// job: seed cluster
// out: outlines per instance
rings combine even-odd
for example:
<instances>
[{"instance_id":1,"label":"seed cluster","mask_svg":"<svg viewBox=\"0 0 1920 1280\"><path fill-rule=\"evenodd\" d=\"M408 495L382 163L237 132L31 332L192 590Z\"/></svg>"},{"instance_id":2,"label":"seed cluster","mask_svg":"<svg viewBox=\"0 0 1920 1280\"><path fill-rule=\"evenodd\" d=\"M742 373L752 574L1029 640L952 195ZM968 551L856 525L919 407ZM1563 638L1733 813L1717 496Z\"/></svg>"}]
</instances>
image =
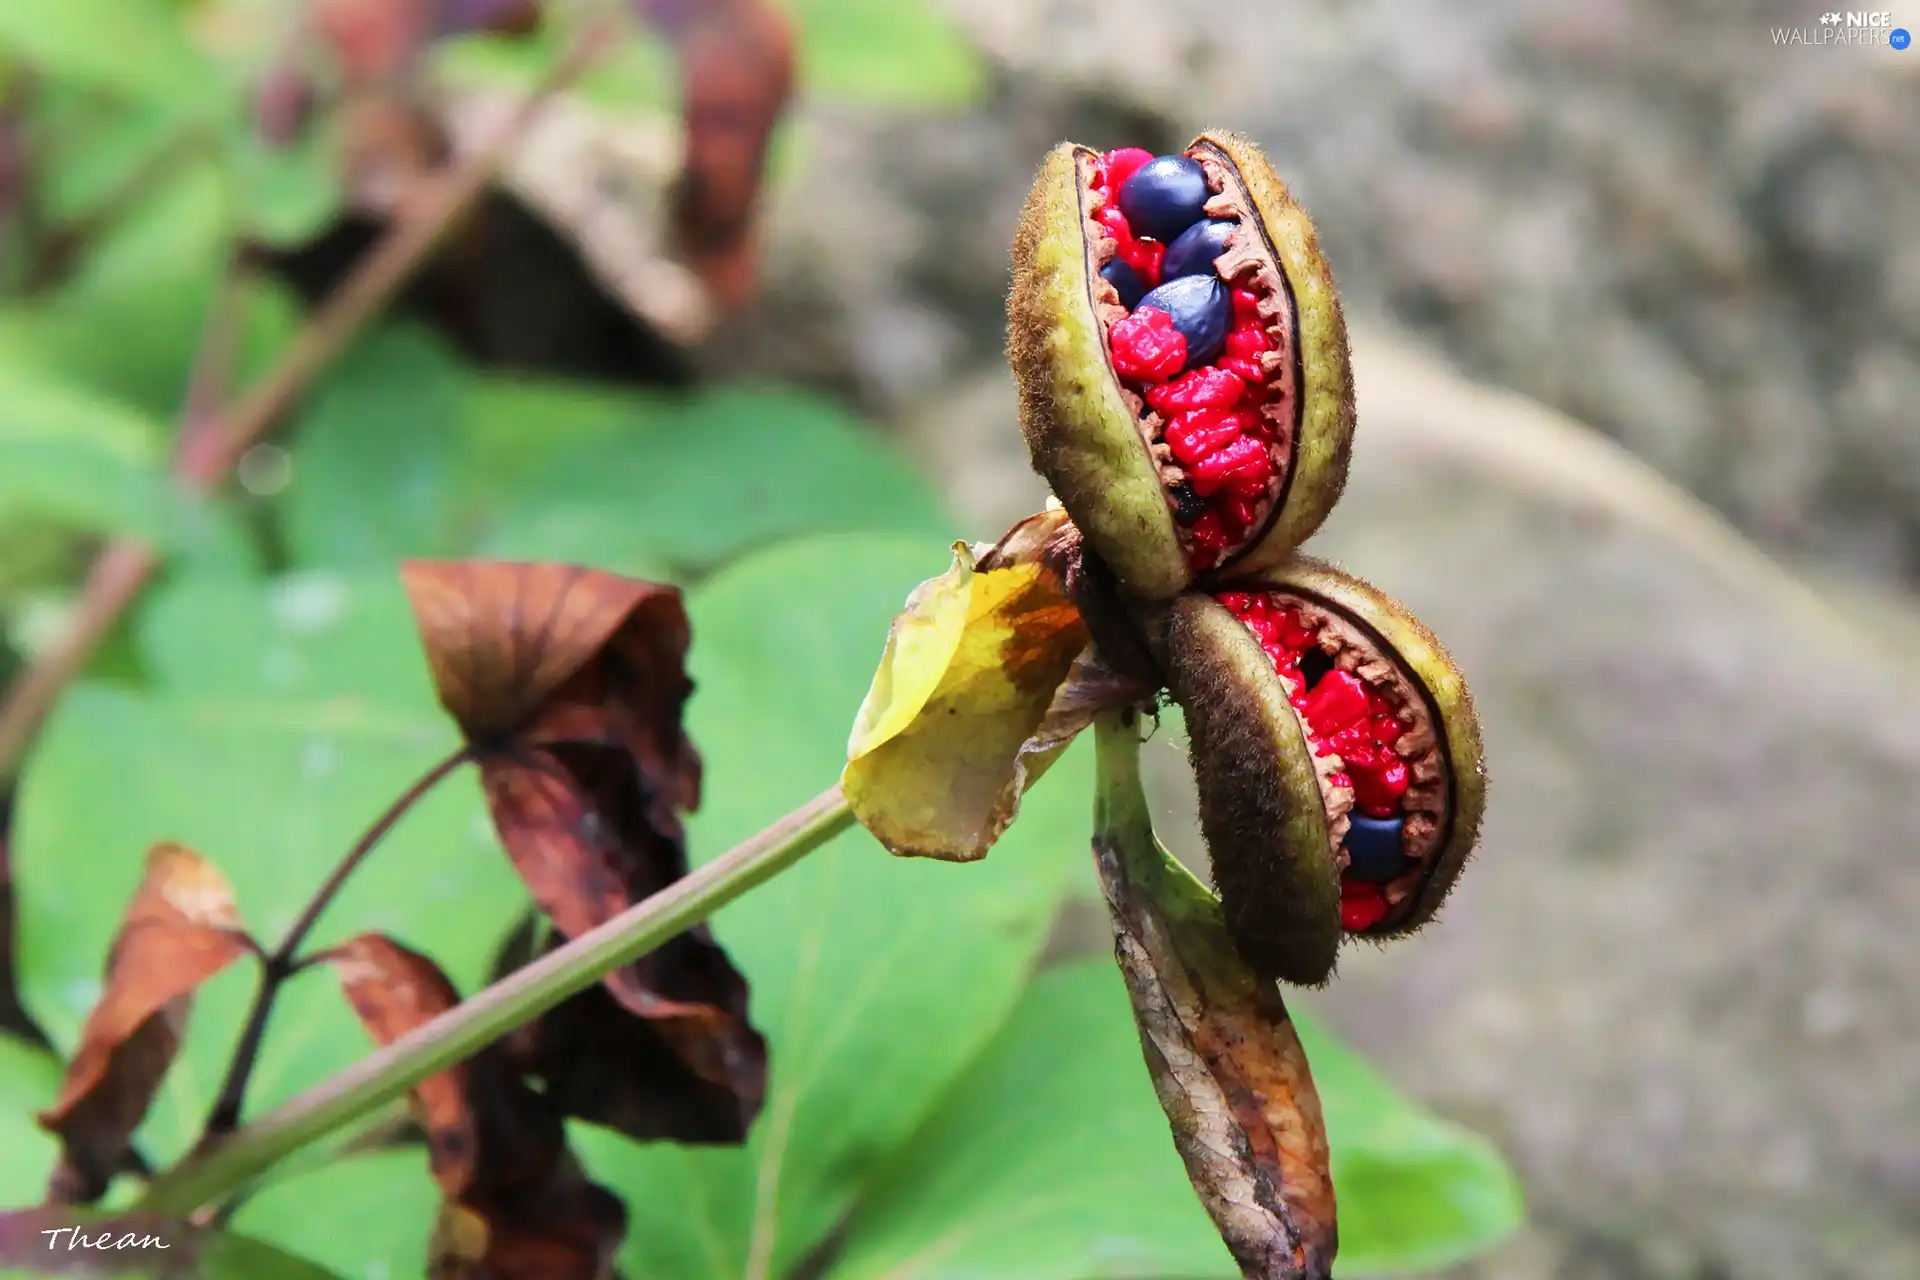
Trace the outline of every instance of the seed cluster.
<instances>
[{"instance_id":1,"label":"seed cluster","mask_svg":"<svg viewBox=\"0 0 1920 1280\"><path fill-rule=\"evenodd\" d=\"M1282 397L1272 374L1278 348L1269 324L1273 303L1248 286L1261 282L1256 270L1240 285L1222 277L1217 264L1232 248L1241 267L1251 267L1252 256L1238 240L1243 215L1197 160L1185 155L1154 157L1140 148L1110 151L1090 161L1091 219L1112 242L1099 276L1113 288L1120 312L1106 328L1109 358L1123 385L1140 398L1143 424L1190 564L1198 570L1210 569L1261 532L1278 497L1290 446L1283 414L1264 411Z\"/></svg>"},{"instance_id":2,"label":"seed cluster","mask_svg":"<svg viewBox=\"0 0 1920 1280\"><path fill-rule=\"evenodd\" d=\"M1297 606L1270 592L1225 591L1216 597L1250 629L1288 688L1288 700L1301 721L1320 770L1342 855L1341 912L1343 927L1356 931L1370 928L1386 917L1390 904L1386 886L1413 867L1407 848L1409 833L1405 806L1411 779L1409 762L1400 752L1418 747L1411 725L1397 711L1387 689L1356 671L1338 668ZM1339 833L1338 818L1347 818L1344 833Z\"/></svg>"}]
</instances>

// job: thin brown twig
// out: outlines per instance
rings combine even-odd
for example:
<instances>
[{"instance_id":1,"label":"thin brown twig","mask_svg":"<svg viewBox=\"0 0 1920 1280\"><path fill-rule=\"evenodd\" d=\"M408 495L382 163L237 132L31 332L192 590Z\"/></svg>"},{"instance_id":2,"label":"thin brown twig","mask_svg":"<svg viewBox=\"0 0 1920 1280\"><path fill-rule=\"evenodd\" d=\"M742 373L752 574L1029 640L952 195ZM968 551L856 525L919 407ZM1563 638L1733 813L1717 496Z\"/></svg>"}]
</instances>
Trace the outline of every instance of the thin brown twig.
<instances>
[{"instance_id":1,"label":"thin brown twig","mask_svg":"<svg viewBox=\"0 0 1920 1280\"><path fill-rule=\"evenodd\" d=\"M472 758L469 748L465 744L432 766L375 819L311 897L274 952L264 955L255 999L229 1065L225 1081L206 1122L202 1143L221 1137L237 1128L246 1090L257 1060L272 1008L282 985L303 966L296 955L306 938L351 875L400 820L445 778Z\"/></svg>"},{"instance_id":2,"label":"thin brown twig","mask_svg":"<svg viewBox=\"0 0 1920 1280\"><path fill-rule=\"evenodd\" d=\"M609 22L592 23L488 143L429 179L390 229L310 319L268 371L225 413L210 418L202 430L182 430L173 468L176 480L192 493L204 493L226 478L240 457L265 434L314 379L412 275L444 233L475 203L501 162L525 134L543 105L583 71L616 28ZM0 702L0 783L12 778L30 741L67 682L76 675L147 583L160 562L155 548L140 539L118 538L102 549L79 594L65 633L36 658Z\"/></svg>"}]
</instances>

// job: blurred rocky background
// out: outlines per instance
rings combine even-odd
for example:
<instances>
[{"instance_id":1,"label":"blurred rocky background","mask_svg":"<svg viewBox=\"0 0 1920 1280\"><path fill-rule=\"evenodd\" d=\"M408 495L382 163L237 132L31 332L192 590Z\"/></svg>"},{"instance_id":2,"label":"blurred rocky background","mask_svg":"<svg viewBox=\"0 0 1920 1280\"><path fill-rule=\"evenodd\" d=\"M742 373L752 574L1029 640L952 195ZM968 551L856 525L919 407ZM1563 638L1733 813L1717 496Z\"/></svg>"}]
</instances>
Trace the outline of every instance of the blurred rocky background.
<instances>
[{"instance_id":1,"label":"blurred rocky background","mask_svg":"<svg viewBox=\"0 0 1920 1280\"><path fill-rule=\"evenodd\" d=\"M1175 148L1200 127L1230 126L1262 141L1316 218L1355 323L1361 423L1350 495L1315 546L1402 596L1450 640L1480 695L1495 785L1485 849L1443 922L1413 944L1350 956L1336 985L1308 1000L1412 1090L1497 1138L1526 1178L1532 1222L1520 1240L1459 1274L1489 1277L1911 1277L1920 1274L1920 877L1913 797L1920 779L1920 631L1910 598L1920 566L1920 51L1776 45L1771 27L1816 28L1813 7L1747 3L1303 4L1277 0L969 0L951 7L992 68L985 102L958 115L802 111L807 161L769 208L768 305L711 344L716 366L829 385L899 427L985 537L1042 500L1019 445L1001 349L1008 235L1039 155L1055 141ZM1184 822L1178 756L1161 760L1173 831Z\"/></svg>"}]
</instances>

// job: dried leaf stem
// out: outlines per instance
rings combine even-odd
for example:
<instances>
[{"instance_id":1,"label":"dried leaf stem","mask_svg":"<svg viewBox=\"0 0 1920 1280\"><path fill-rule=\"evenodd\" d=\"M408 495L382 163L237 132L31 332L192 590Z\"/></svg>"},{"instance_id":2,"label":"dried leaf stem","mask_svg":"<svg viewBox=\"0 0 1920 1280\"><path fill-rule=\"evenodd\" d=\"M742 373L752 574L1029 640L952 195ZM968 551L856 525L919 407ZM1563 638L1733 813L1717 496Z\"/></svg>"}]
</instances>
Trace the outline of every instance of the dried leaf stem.
<instances>
[{"instance_id":1,"label":"dried leaf stem","mask_svg":"<svg viewBox=\"0 0 1920 1280\"><path fill-rule=\"evenodd\" d=\"M201 1141L202 1146L233 1131L238 1125L247 1086L258 1056L272 1008L281 986L303 966L297 953L311 930L352 874L399 820L451 773L472 758L468 747L463 745L431 767L404 792L367 828L308 902L275 951L262 956L259 986L220 1092L209 1115Z\"/></svg>"},{"instance_id":2,"label":"dried leaf stem","mask_svg":"<svg viewBox=\"0 0 1920 1280\"><path fill-rule=\"evenodd\" d=\"M198 421L192 412L184 413L172 470L176 481L191 494L201 494L223 481L246 450L259 440L411 276L450 227L477 201L496 169L527 132L542 106L586 68L616 29L610 21L591 23L488 143L426 181L391 228L317 310L262 377L227 411ZM0 703L0 784L15 777L21 757L67 682L79 672L161 563L156 548L137 538L116 538L101 550L83 585L65 632L19 677ZM195 364L203 369L213 357L205 349Z\"/></svg>"},{"instance_id":3,"label":"dried leaf stem","mask_svg":"<svg viewBox=\"0 0 1920 1280\"><path fill-rule=\"evenodd\" d=\"M712 912L790 867L854 824L837 785L672 885L482 991L241 1130L202 1149L152 1181L141 1207L188 1214L235 1190L289 1154L395 1100L424 1079L448 1067L707 918Z\"/></svg>"}]
</instances>

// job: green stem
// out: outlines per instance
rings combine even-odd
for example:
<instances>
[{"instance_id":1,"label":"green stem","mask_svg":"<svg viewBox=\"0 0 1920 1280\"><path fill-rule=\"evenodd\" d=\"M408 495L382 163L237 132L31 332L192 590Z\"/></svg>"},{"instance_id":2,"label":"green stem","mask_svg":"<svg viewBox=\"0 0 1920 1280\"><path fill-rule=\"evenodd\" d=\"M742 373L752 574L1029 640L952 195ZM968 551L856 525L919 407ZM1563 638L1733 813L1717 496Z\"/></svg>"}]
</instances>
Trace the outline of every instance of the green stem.
<instances>
[{"instance_id":1,"label":"green stem","mask_svg":"<svg viewBox=\"0 0 1920 1280\"><path fill-rule=\"evenodd\" d=\"M837 786L667 888L496 983L213 1146L195 1154L151 1181L140 1208L184 1216L236 1189L294 1151L396 1099L428 1077L468 1057L495 1040L599 981L605 974L652 951L740 895L772 878L853 825L853 818Z\"/></svg>"},{"instance_id":2,"label":"green stem","mask_svg":"<svg viewBox=\"0 0 1920 1280\"><path fill-rule=\"evenodd\" d=\"M1141 777L1141 741L1137 715L1130 711L1108 712L1095 721L1096 767L1094 822L1094 845L1097 869L1108 891L1131 882L1152 898L1168 919L1205 921L1204 928L1216 932L1225 928L1218 899L1212 890L1164 847L1156 837Z\"/></svg>"}]
</instances>

